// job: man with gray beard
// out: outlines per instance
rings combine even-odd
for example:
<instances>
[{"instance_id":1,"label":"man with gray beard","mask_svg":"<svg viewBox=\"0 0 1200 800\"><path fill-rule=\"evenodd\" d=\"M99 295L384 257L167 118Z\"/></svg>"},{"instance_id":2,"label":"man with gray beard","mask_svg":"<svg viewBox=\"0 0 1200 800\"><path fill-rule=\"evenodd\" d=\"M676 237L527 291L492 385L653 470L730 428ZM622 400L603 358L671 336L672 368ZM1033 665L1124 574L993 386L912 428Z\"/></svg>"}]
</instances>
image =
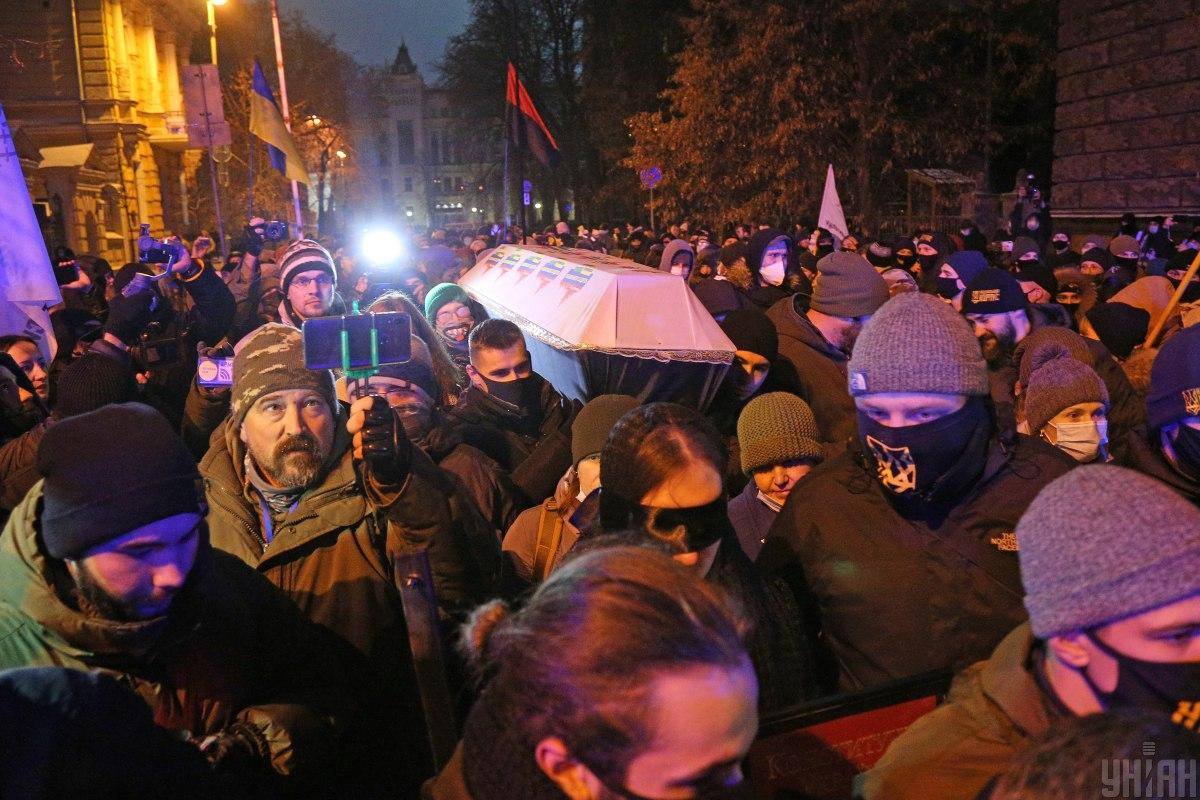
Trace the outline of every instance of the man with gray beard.
<instances>
[{"instance_id":1,"label":"man with gray beard","mask_svg":"<svg viewBox=\"0 0 1200 800\"><path fill-rule=\"evenodd\" d=\"M209 523L213 545L243 559L284 591L309 618L346 640L372 663L371 674L362 676L375 693L369 706L379 712L384 729L373 743L410 765L420 762L420 753L403 753L406 745L421 741L412 712L416 699L405 695L412 687L402 607L392 573L395 556L426 549L429 555L439 608L450 619L492 596L500 562L497 538L470 502L455 492L454 484L417 448L410 446L400 420L382 399L368 396L347 407L336 399L332 372L305 368L301 331L287 325L267 324L243 338L235 350L230 414L216 431L201 465L210 511ZM398 793L424 776L399 775ZM365 778L384 777L369 769L359 773Z\"/></svg>"}]
</instances>

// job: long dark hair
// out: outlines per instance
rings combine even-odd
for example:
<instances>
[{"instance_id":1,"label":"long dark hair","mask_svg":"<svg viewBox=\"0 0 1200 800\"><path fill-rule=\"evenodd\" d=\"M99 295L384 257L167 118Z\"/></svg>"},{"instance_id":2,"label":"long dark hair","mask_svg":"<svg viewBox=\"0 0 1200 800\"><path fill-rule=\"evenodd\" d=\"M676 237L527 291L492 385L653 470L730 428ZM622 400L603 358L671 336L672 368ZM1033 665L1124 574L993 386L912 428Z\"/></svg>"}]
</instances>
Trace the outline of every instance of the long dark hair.
<instances>
[{"instance_id":1,"label":"long dark hair","mask_svg":"<svg viewBox=\"0 0 1200 800\"><path fill-rule=\"evenodd\" d=\"M632 525L642 497L662 484L672 474L700 460L709 463L724 476L728 455L727 446L713 424L695 410L674 403L658 402L639 407L622 417L610 433L601 454L601 480L600 523L605 531L616 531Z\"/></svg>"},{"instance_id":2,"label":"long dark hair","mask_svg":"<svg viewBox=\"0 0 1200 800\"><path fill-rule=\"evenodd\" d=\"M569 560L535 591L523 608L513 614L501 600L478 608L464 628L462 648L478 674L487 678L475 714L486 714L514 728L524 760L532 761L536 744L548 735L560 738L576 758L602 777L622 781L630 761L652 740L653 707L649 699L655 677L692 666L719 666L731 671L751 668L743 642L748 624L722 591L664 554L639 547L617 547L589 552ZM494 754L486 742L472 746L468 735L465 758L486 760Z\"/></svg>"}]
</instances>

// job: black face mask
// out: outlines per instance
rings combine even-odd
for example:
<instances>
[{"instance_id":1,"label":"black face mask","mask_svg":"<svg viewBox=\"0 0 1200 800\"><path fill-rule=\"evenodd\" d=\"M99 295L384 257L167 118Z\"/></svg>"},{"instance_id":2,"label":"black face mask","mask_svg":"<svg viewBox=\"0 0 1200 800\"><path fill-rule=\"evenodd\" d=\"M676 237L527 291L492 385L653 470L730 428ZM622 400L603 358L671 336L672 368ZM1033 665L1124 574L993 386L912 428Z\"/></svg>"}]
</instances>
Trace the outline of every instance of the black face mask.
<instances>
[{"instance_id":1,"label":"black face mask","mask_svg":"<svg viewBox=\"0 0 1200 800\"><path fill-rule=\"evenodd\" d=\"M1181 467L1188 473L1188 477L1194 477L1200 475L1200 431L1185 424L1179 423L1178 432L1172 443L1172 447Z\"/></svg>"},{"instance_id":2,"label":"black face mask","mask_svg":"<svg viewBox=\"0 0 1200 800\"><path fill-rule=\"evenodd\" d=\"M936 253L931 255L919 255L917 258L923 271L927 274L934 269L937 262L938 256Z\"/></svg>"},{"instance_id":3,"label":"black face mask","mask_svg":"<svg viewBox=\"0 0 1200 800\"><path fill-rule=\"evenodd\" d=\"M488 394L492 398L520 410L532 413L540 408L542 387L545 381L535 373L526 377L504 382L495 381L485 377L480 376L488 388Z\"/></svg>"},{"instance_id":4,"label":"black face mask","mask_svg":"<svg viewBox=\"0 0 1200 800\"><path fill-rule=\"evenodd\" d=\"M937 294L944 299L952 299L958 295L961 291L959 287L957 278L949 278L938 276L936 280Z\"/></svg>"},{"instance_id":5,"label":"black face mask","mask_svg":"<svg viewBox=\"0 0 1200 800\"><path fill-rule=\"evenodd\" d=\"M989 414L981 398L969 398L962 409L930 422L904 427L889 427L876 422L862 412L857 412L860 443L868 462L875 465L877 478L887 492L898 499L916 498L930 500L942 495L952 496L976 479L982 470L991 428Z\"/></svg>"},{"instance_id":6,"label":"black face mask","mask_svg":"<svg viewBox=\"0 0 1200 800\"><path fill-rule=\"evenodd\" d=\"M396 414L401 422L407 437L411 442L418 443L424 440L433 427L433 414L432 409L423 406L419 408L408 408L403 411L397 410Z\"/></svg>"},{"instance_id":7,"label":"black face mask","mask_svg":"<svg viewBox=\"0 0 1200 800\"><path fill-rule=\"evenodd\" d=\"M1088 631L1087 636L1099 649L1118 662L1118 682L1110 693L1099 689L1085 668L1079 672L1106 710L1121 709L1135 709L1172 716L1172 721L1180 723L1179 717L1200 701L1200 662L1167 663L1146 661L1118 652L1100 639L1093 631Z\"/></svg>"},{"instance_id":8,"label":"black face mask","mask_svg":"<svg viewBox=\"0 0 1200 800\"><path fill-rule=\"evenodd\" d=\"M1069 242L1054 241L1053 245L1055 250L1060 253L1064 253L1069 250L1070 246Z\"/></svg>"},{"instance_id":9,"label":"black face mask","mask_svg":"<svg viewBox=\"0 0 1200 800\"><path fill-rule=\"evenodd\" d=\"M903 269L909 269L916 262L917 258L915 254L904 252L906 253L897 253L895 256L895 261L898 266Z\"/></svg>"},{"instance_id":10,"label":"black face mask","mask_svg":"<svg viewBox=\"0 0 1200 800\"><path fill-rule=\"evenodd\" d=\"M733 529L728 517L726 500L723 495L706 505L686 508L652 508L639 506L639 521L650 533L658 538L679 546L682 552L700 552L712 545ZM682 539L675 531L683 528Z\"/></svg>"}]
</instances>

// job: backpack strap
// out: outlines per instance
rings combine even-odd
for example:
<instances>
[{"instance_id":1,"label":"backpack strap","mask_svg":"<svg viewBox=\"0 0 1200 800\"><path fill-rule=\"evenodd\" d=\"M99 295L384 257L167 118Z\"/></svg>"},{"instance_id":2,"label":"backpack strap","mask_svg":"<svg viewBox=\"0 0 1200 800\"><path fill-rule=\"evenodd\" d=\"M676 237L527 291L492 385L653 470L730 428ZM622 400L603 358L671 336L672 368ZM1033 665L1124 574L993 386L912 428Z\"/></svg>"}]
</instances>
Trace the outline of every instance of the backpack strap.
<instances>
[{"instance_id":1,"label":"backpack strap","mask_svg":"<svg viewBox=\"0 0 1200 800\"><path fill-rule=\"evenodd\" d=\"M544 581L553 569L562 538L563 521L559 513L558 503L552 498L548 498L541 506L538 524L538 529L532 568L532 579L537 583Z\"/></svg>"}]
</instances>

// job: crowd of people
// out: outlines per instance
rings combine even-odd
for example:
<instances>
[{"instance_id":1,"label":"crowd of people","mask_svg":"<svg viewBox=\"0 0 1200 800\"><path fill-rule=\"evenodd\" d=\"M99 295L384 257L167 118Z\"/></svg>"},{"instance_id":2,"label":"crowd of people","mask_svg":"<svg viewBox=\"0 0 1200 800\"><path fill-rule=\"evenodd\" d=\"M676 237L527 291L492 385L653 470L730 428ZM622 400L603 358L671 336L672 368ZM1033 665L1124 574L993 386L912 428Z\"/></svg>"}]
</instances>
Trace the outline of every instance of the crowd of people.
<instances>
[{"instance_id":1,"label":"crowd of people","mask_svg":"<svg viewBox=\"0 0 1200 800\"><path fill-rule=\"evenodd\" d=\"M991 238L966 219L955 230L838 237L816 226L669 224L661 234L633 224L430 233L376 267L333 240L269 240L265 220L253 218L223 260L209 238L167 242L169 262L110 264L60 248L52 259L64 299L51 313L56 350L18 330L0 334L0 778L0 797L418 797L451 800L753 797L743 764L763 714L944 669L957 673L945 703L902 733L855 787L863 798L1079 798L1100 796L1100 758L1125 757L1149 736L1174 758L1194 757L1200 704L1200 430L1200 284L1188 270L1200 251L1200 225L1128 215L1106 236L1056 229L1043 200L1031 191ZM703 408L624 394L571 398L536 371L526 330L488 313L458 282L500 244L593 250L680 277L725 333L736 352L713 400ZM306 365L303 322L355 312L401 311L411 318L411 358L365 377ZM417 554L429 562L449 708L430 707L422 646L402 598L398 559ZM197 380L197 359L230 359L231 383ZM435 770L439 719L461 738L449 761Z\"/></svg>"}]
</instances>

